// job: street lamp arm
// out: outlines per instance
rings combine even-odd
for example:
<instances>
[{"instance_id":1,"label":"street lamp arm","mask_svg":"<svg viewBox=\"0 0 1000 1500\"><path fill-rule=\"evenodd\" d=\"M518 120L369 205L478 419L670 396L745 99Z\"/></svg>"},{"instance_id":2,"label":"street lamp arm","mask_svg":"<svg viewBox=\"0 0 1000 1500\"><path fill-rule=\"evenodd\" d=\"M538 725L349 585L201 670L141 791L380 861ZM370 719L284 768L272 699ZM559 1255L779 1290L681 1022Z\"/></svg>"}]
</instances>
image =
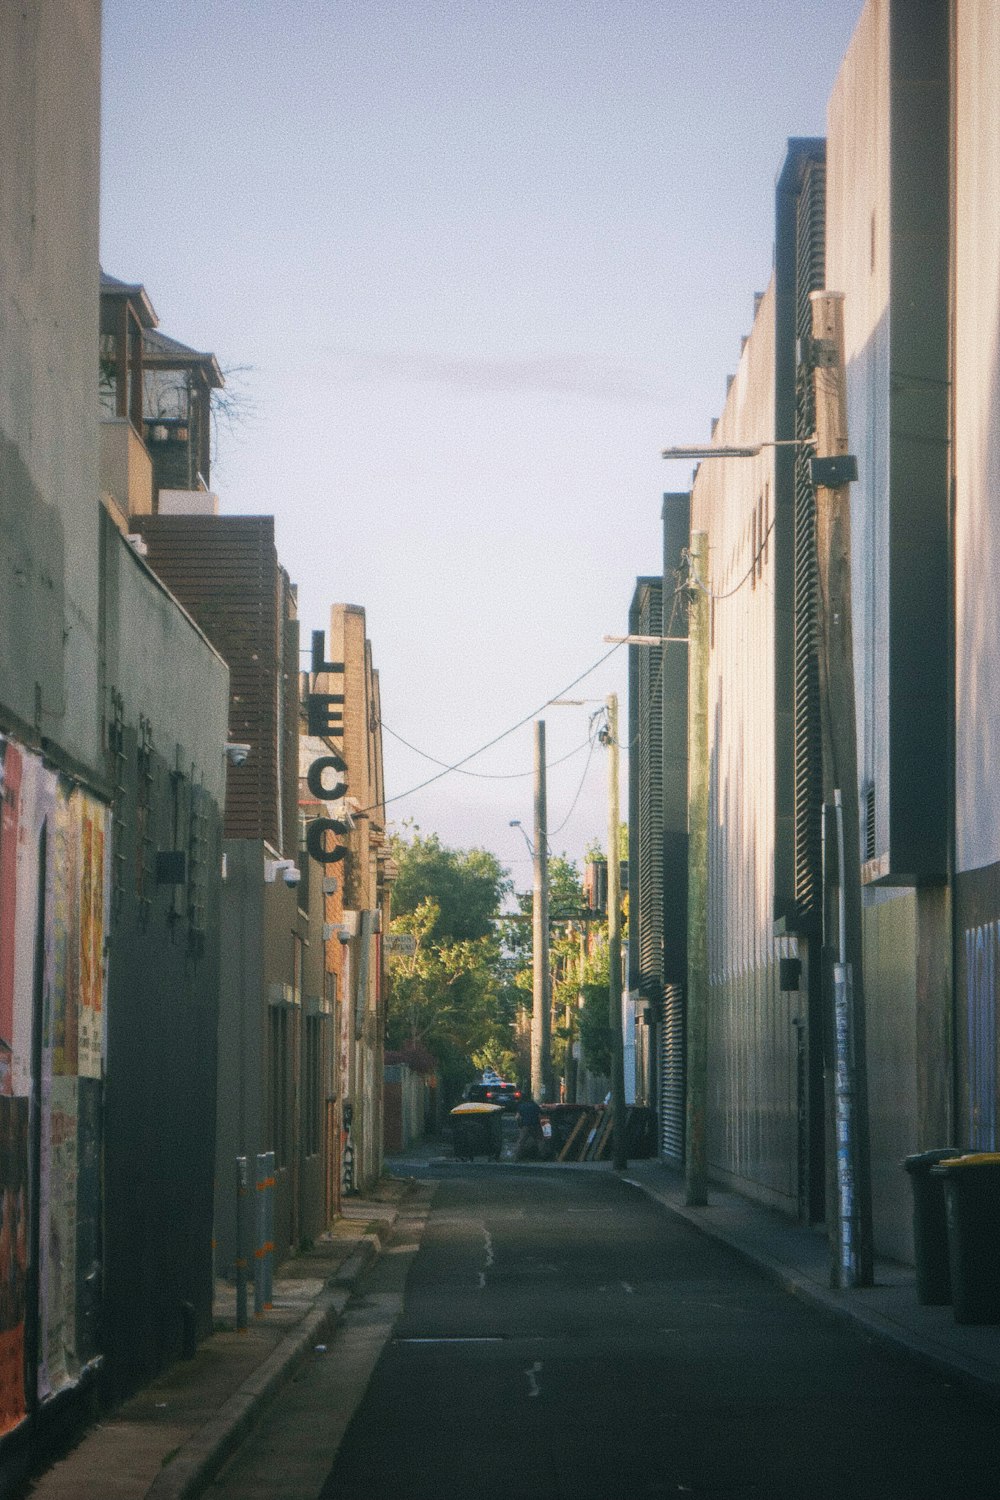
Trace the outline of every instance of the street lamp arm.
<instances>
[{"instance_id":1,"label":"street lamp arm","mask_svg":"<svg viewBox=\"0 0 1000 1500\"><path fill-rule=\"evenodd\" d=\"M672 643L688 643L688 636L658 636L630 634L621 636L613 635L604 635L604 641L609 643L648 646L652 647Z\"/></svg>"},{"instance_id":2,"label":"street lamp arm","mask_svg":"<svg viewBox=\"0 0 1000 1500\"><path fill-rule=\"evenodd\" d=\"M755 444L735 445L690 445L672 446L663 450L661 455L664 460L698 460L718 458L746 458L758 456L764 448L785 447L814 447L814 438L801 439L767 440Z\"/></svg>"}]
</instances>

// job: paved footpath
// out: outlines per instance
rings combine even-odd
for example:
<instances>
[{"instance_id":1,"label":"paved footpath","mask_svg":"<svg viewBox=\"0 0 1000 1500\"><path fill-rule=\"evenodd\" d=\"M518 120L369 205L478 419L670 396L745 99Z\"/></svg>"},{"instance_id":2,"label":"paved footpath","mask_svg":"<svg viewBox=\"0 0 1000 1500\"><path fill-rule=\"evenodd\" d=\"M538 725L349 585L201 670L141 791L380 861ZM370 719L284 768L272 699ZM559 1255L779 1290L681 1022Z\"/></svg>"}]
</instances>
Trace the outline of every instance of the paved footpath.
<instances>
[{"instance_id":1,"label":"paved footpath","mask_svg":"<svg viewBox=\"0 0 1000 1500\"><path fill-rule=\"evenodd\" d=\"M235 1288L221 1281L216 1288L215 1332L200 1345L193 1360L178 1362L149 1386L92 1427L68 1453L32 1482L26 1492L34 1500L185 1500L200 1494L250 1429L260 1411L287 1380L303 1357L330 1338L358 1277L382 1247L412 1186L402 1179L385 1178L371 1198L347 1200L341 1220L309 1250L284 1263L275 1274L273 1308L241 1334L235 1330Z\"/></svg>"}]
</instances>

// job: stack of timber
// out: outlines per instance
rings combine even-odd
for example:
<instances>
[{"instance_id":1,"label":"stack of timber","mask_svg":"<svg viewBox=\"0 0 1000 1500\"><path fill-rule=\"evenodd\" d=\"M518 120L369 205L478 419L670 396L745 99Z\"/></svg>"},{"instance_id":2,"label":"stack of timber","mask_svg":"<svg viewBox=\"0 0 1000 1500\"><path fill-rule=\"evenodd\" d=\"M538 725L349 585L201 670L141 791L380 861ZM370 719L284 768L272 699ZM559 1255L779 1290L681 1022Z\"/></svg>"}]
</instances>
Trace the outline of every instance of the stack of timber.
<instances>
[{"instance_id":1,"label":"stack of timber","mask_svg":"<svg viewBox=\"0 0 1000 1500\"><path fill-rule=\"evenodd\" d=\"M598 1106L581 1112L557 1157L558 1162L602 1160L610 1150L612 1133L612 1110L603 1106Z\"/></svg>"},{"instance_id":2,"label":"stack of timber","mask_svg":"<svg viewBox=\"0 0 1000 1500\"><path fill-rule=\"evenodd\" d=\"M552 1147L559 1162L601 1161L611 1157L613 1142L613 1115L610 1106L559 1105L552 1115ZM625 1114L625 1137L629 1156L637 1159L656 1155L655 1113L648 1106L629 1106Z\"/></svg>"}]
</instances>

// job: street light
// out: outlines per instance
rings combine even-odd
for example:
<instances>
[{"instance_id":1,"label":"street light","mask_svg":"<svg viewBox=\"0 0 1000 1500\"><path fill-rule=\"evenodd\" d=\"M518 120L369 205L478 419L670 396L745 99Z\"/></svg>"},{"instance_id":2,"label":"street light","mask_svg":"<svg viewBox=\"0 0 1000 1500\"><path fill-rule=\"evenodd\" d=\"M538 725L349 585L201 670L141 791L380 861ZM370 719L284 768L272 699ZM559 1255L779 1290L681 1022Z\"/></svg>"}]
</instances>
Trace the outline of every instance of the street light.
<instances>
[{"instance_id":1,"label":"street light","mask_svg":"<svg viewBox=\"0 0 1000 1500\"><path fill-rule=\"evenodd\" d=\"M748 445L690 445L672 446L662 451L662 458L666 460L696 460L718 458L748 458L758 456L764 448L791 446L812 446L812 439L790 439L786 440L770 440Z\"/></svg>"},{"instance_id":2,"label":"street light","mask_svg":"<svg viewBox=\"0 0 1000 1500\"><path fill-rule=\"evenodd\" d=\"M688 636L659 636L631 634L623 636L605 635L603 639L607 643L654 647L670 643L688 643Z\"/></svg>"},{"instance_id":3,"label":"street light","mask_svg":"<svg viewBox=\"0 0 1000 1500\"><path fill-rule=\"evenodd\" d=\"M530 856L534 858L534 846L523 827L520 819L514 819L509 822L510 827L519 829L524 839Z\"/></svg>"}]
</instances>

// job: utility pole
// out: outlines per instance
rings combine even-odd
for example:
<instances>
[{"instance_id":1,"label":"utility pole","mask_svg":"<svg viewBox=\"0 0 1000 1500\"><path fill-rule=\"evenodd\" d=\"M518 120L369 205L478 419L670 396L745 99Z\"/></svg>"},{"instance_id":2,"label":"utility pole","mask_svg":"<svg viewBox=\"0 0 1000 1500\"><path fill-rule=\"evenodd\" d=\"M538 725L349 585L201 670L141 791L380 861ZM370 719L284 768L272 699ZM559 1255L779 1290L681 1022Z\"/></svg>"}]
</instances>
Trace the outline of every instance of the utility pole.
<instances>
[{"instance_id":1,"label":"utility pole","mask_svg":"<svg viewBox=\"0 0 1000 1500\"><path fill-rule=\"evenodd\" d=\"M709 601L704 588L692 585L688 609L689 669L688 754L688 902L686 1057L685 1201L690 1207L707 1205L706 1107L707 1103L708 958L707 925L708 903L708 815L709 793L708 732ZM703 580L708 576L708 533L691 532L689 554L691 567L696 578Z\"/></svg>"},{"instance_id":2,"label":"utility pole","mask_svg":"<svg viewBox=\"0 0 1000 1500\"><path fill-rule=\"evenodd\" d=\"M863 987L860 824L852 622L850 483L856 466L835 461L848 458L842 293L811 293L816 430L813 476L816 492L816 529L820 614L818 648L821 703L824 816L835 815L835 842L838 854L838 897L835 911L827 903L827 933L838 932L837 954L832 965L833 991L831 1038L832 1058L827 1057L827 1121L833 1124L836 1156L837 1215L830 1215L833 1284L841 1287L873 1285L873 1252L864 991Z\"/></svg>"},{"instance_id":3,"label":"utility pole","mask_svg":"<svg viewBox=\"0 0 1000 1500\"><path fill-rule=\"evenodd\" d=\"M609 1025L611 1036L611 1079L613 1146L613 1163L616 1171L627 1168L626 1119L622 1009L621 897L619 835L619 751L617 694L608 694L606 705L607 716L606 741L609 752L608 790L608 939L609 961Z\"/></svg>"},{"instance_id":4,"label":"utility pole","mask_svg":"<svg viewBox=\"0 0 1000 1500\"><path fill-rule=\"evenodd\" d=\"M548 858L545 753L545 722L537 719L534 726L534 828L532 917L533 995L531 1047L531 1085L533 1097L538 1100L548 1099L550 1092L551 1054L551 981L549 961Z\"/></svg>"}]
</instances>

